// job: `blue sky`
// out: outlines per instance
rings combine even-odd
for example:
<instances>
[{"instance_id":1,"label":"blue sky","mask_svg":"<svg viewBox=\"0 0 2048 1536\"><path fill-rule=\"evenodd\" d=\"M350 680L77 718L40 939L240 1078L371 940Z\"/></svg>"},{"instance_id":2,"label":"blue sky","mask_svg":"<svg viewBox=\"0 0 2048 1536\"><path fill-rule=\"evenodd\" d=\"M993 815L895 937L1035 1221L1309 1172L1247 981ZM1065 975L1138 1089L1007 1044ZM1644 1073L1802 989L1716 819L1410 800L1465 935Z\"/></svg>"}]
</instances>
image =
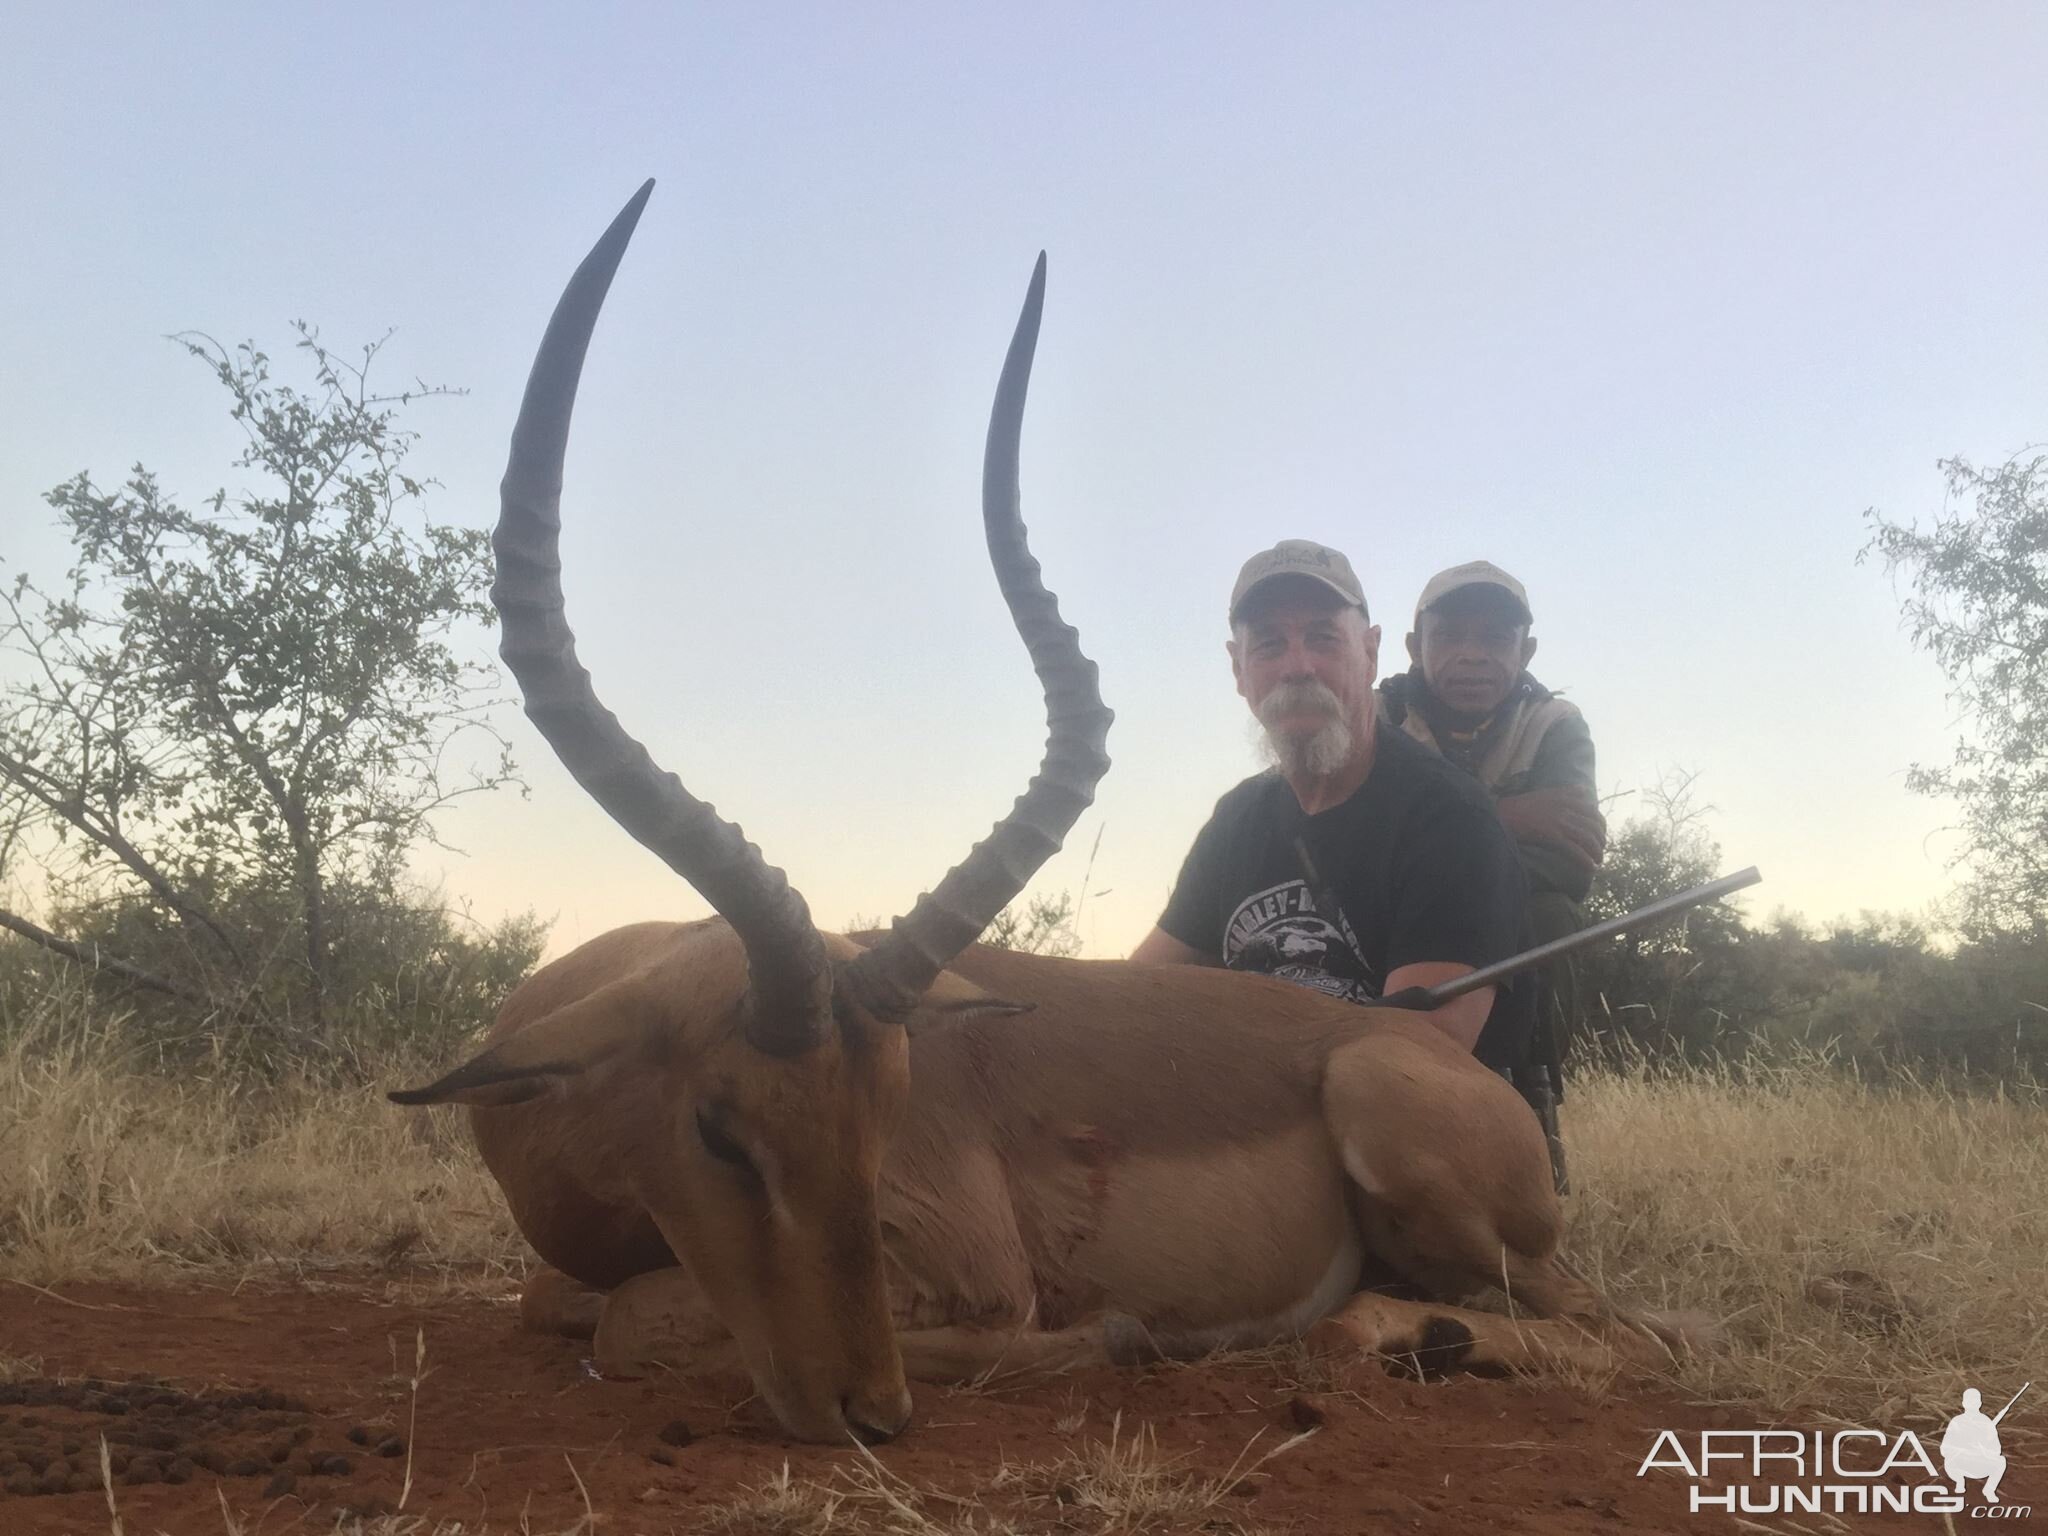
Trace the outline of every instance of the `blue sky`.
<instances>
[{"instance_id":1,"label":"blue sky","mask_svg":"<svg viewBox=\"0 0 2048 1536\"><path fill-rule=\"evenodd\" d=\"M1024 500L1037 554L1103 672L1116 766L1043 887L1073 886L1100 830L1085 927L1093 953L1119 953L1146 929L1213 799L1256 764L1222 649L1224 596L1243 557L1283 536L1320 537L1352 555L1396 655L1414 594L1437 567L1484 555L1528 583L1542 646L1535 671L1587 711L1613 792L1694 768L1729 864L1764 867L1752 910L1917 909L1947 888L1945 808L1904 792L1908 764L1946 758L1955 730L1937 672L1905 642L1890 581L1855 561L1866 506L1923 518L1940 507L1939 456L2002 457L2048 434L2047 10L2032 6L1845 5L1305 7L14 7L0 24L0 253L12 302L0 309L0 559L54 577L66 552L39 493L83 468L110 479L139 459L194 503L221 483L237 440L203 371L161 336L188 327L281 350L297 316L345 346L392 328L388 375L467 386L415 415L442 519L487 524L520 386L561 281L641 178L659 183L593 346L567 472L569 616L607 703L789 870L823 922L902 909L1002 813L1038 759L1041 707L986 570L976 506L981 436L995 376L1035 253L1050 251L1049 301L1025 435ZM585 802L518 716L506 715L534 791L451 815L444 832L467 856L425 866L484 913L535 907L568 943L632 917L695 914L702 904Z\"/></svg>"}]
</instances>

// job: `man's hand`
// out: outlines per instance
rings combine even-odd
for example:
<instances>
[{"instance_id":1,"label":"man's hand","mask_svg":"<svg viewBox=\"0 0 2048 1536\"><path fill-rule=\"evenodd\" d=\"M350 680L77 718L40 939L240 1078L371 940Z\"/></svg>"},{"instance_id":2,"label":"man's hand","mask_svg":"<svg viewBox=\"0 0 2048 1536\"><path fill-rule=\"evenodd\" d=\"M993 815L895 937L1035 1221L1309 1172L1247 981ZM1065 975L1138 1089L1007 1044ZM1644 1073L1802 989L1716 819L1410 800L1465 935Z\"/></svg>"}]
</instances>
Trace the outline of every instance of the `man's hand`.
<instances>
[{"instance_id":1,"label":"man's hand","mask_svg":"<svg viewBox=\"0 0 2048 1536\"><path fill-rule=\"evenodd\" d=\"M1494 987L1483 987L1451 1000L1424 1014L1427 1019L1468 1052L1474 1048L1491 1011L1496 991ZM1426 989L1468 974L1474 967L1465 964L1449 962L1412 962L1394 969L1386 979L1385 993L1391 995L1412 987Z\"/></svg>"},{"instance_id":2,"label":"man's hand","mask_svg":"<svg viewBox=\"0 0 2048 1536\"><path fill-rule=\"evenodd\" d=\"M1591 794L1577 785L1558 785L1498 799L1495 806L1502 824L1517 841L1550 844L1560 849L1589 874L1605 857L1606 825Z\"/></svg>"}]
</instances>

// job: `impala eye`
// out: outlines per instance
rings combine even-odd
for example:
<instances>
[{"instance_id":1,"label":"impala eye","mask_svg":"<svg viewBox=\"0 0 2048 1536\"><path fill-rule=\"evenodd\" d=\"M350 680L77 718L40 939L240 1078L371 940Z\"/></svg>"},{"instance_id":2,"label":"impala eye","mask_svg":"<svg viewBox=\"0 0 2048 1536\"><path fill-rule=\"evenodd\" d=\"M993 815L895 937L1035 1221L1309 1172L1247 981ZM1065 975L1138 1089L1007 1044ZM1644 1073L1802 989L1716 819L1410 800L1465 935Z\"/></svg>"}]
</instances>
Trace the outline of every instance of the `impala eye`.
<instances>
[{"instance_id":1,"label":"impala eye","mask_svg":"<svg viewBox=\"0 0 2048 1536\"><path fill-rule=\"evenodd\" d=\"M701 1107L696 1113L696 1125L700 1138L706 1149L713 1157L734 1167L750 1173L755 1171L752 1160L741 1146L730 1137Z\"/></svg>"}]
</instances>

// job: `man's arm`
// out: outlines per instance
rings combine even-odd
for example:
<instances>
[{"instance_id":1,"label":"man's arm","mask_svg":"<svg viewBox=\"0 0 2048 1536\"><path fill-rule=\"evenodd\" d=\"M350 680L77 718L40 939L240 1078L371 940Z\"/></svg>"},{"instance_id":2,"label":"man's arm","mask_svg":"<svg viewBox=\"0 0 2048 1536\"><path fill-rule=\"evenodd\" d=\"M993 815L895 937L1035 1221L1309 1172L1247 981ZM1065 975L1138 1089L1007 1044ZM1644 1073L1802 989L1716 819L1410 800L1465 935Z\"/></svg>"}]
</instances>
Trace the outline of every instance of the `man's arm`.
<instances>
[{"instance_id":1,"label":"man's arm","mask_svg":"<svg viewBox=\"0 0 2048 1536\"><path fill-rule=\"evenodd\" d=\"M1598 807L1593 743L1584 717L1573 710L1546 729L1529 772L1516 776L1513 793L1500 796L1495 805L1502 822L1519 845L1532 883L1583 900L1595 869L1604 859L1607 827Z\"/></svg>"},{"instance_id":2,"label":"man's arm","mask_svg":"<svg viewBox=\"0 0 2048 1536\"><path fill-rule=\"evenodd\" d=\"M1589 874L1603 859L1606 834L1604 819L1591 792L1575 786L1552 786L1503 797L1495 805L1504 827L1521 843L1542 843L1556 848Z\"/></svg>"},{"instance_id":3,"label":"man's arm","mask_svg":"<svg viewBox=\"0 0 2048 1536\"><path fill-rule=\"evenodd\" d=\"M1394 872L1392 925L1386 948L1386 996L1414 986L1431 987L1517 953L1526 919L1527 889L1515 844L1484 802L1442 807L1412 823ZM1462 1046L1475 1051L1499 1002L1519 995L1489 987L1454 1000L1427 1014L1433 1023ZM1511 1037L1526 1034L1517 1010L1494 1022L1501 1036L1484 1059L1513 1059L1525 1042Z\"/></svg>"},{"instance_id":4,"label":"man's arm","mask_svg":"<svg viewBox=\"0 0 2048 1536\"><path fill-rule=\"evenodd\" d=\"M1128 958L1137 963L1221 965L1223 957L1178 935L1204 940L1212 934L1220 938L1222 924L1216 909L1219 901L1218 842L1220 825L1236 791L1219 799L1215 810L1194 839L1156 925L1133 950Z\"/></svg>"},{"instance_id":5,"label":"man's arm","mask_svg":"<svg viewBox=\"0 0 2048 1536\"><path fill-rule=\"evenodd\" d=\"M1129 954L1131 962L1151 964L1189 964L1214 966L1220 963L1213 957L1177 939L1156 925Z\"/></svg>"},{"instance_id":6,"label":"man's arm","mask_svg":"<svg viewBox=\"0 0 2048 1536\"><path fill-rule=\"evenodd\" d=\"M1474 1049L1491 1012L1496 988L1484 987L1460 996L1422 1015L1467 1051ZM1389 995L1410 987L1429 988L1470 973L1475 967L1455 962L1424 961L1408 963L1393 970L1388 977L1385 992Z\"/></svg>"}]
</instances>

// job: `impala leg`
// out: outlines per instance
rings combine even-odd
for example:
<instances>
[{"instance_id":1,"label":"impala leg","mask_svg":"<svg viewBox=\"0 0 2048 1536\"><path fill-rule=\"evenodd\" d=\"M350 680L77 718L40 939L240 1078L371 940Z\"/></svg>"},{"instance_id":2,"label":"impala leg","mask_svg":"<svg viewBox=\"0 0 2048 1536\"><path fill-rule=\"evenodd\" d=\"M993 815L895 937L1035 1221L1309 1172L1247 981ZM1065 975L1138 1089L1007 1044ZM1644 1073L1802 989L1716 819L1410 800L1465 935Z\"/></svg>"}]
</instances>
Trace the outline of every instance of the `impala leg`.
<instances>
[{"instance_id":1,"label":"impala leg","mask_svg":"<svg viewBox=\"0 0 2048 1536\"><path fill-rule=\"evenodd\" d=\"M1100 1322L1057 1331L1040 1331L1027 1322L1011 1328L956 1326L908 1330L897 1335L906 1377L941 1384L958 1384L1029 1370L1058 1371L1111 1361L1108 1328Z\"/></svg>"},{"instance_id":2,"label":"impala leg","mask_svg":"<svg viewBox=\"0 0 2048 1536\"><path fill-rule=\"evenodd\" d=\"M605 1299L604 1293L581 1284L560 1271L544 1264L530 1277L522 1291L519 1304L519 1325L527 1331L576 1339L590 1339L596 1331Z\"/></svg>"},{"instance_id":3,"label":"impala leg","mask_svg":"<svg viewBox=\"0 0 2048 1536\"><path fill-rule=\"evenodd\" d=\"M709 1305L695 1280L681 1267L671 1267L638 1274L606 1294L593 1339L592 1364L607 1378L635 1378L666 1370L703 1369L741 1363L730 1333Z\"/></svg>"},{"instance_id":4,"label":"impala leg","mask_svg":"<svg viewBox=\"0 0 2048 1536\"><path fill-rule=\"evenodd\" d=\"M1707 1320L1620 1309L1562 1263L1557 1251L1563 1223L1541 1125L1506 1081L1464 1059L1447 1057L1435 1040L1391 1030L1361 1038L1333 1054L1323 1084L1325 1117L1355 1188L1354 1205L1368 1249L1433 1296L1451 1298L1493 1288L1507 1294L1518 1310L1542 1319L1571 1319L1573 1340L1597 1334L1611 1356L1654 1365L1666 1361L1671 1350L1710 1339L1714 1330ZM1583 1345L1553 1348L1548 1333L1537 1333L1535 1345L1503 1344L1502 1357L1527 1358L1532 1347L1549 1359L1580 1355ZM1396 1340L1414 1332L1418 1320L1388 1315L1383 1325ZM1382 1325L1376 1321L1364 1331L1375 1338Z\"/></svg>"},{"instance_id":5,"label":"impala leg","mask_svg":"<svg viewBox=\"0 0 2048 1536\"><path fill-rule=\"evenodd\" d=\"M1491 1289L1507 1296L1517 1315L1570 1321L1580 1333L1600 1336L1621 1356L1652 1365L1664 1362L1672 1352L1702 1343L1714 1333L1707 1320L1617 1306L1567 1266L1551 1246L1532 1253L1515 1249L1483 1212L1470 1209L1390 1210L1367 1197L1357 1202L1368 1248L1391 1259L1399 1272L1420 1284L1426 1297L1456 1298Z\"/></svg>"},{"instance_id":6,"label":"impala leg","mask_svg":"<svg viewBox=\"0 0 2048 1536\"><path fill-rule=\"evenodd\" d=\"M1594 1374L1610 1374L1624 1364L1628 1354L1616 1348L1616 1341L1569 1320L1523 1320L1461 1308L1360 1293L1313 1327L1305 1338L1311 1350L1339 1353L1355 1350L1408 1364L1421 1374L1434 1375L1456 1370L1529 1373L1574 1370Z\"/></svg>"}]
</instances>

